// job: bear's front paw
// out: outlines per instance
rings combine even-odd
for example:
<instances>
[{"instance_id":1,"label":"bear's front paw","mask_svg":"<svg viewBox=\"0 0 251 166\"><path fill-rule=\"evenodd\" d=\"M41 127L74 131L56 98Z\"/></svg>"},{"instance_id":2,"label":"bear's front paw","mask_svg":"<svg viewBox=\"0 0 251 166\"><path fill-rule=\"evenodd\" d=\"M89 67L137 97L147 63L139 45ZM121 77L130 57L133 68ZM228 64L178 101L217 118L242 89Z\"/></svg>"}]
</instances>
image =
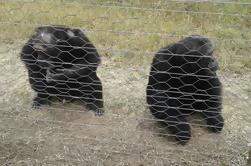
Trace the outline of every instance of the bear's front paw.
<instances>
[{"instance_id":1,"label":"bear's front paw","mask_svg":"<svg viewBox=\"0 0 251 166\"><path fill-rule=\"evenodd\" d=\"M216 115L218 116L212 117L209 118L208 116L207 121L208 129L211 131L216 133L217 132L221 132L223 128L224 124L224 120L222 116L220 115Z\"/></svg>"}]
</instances>

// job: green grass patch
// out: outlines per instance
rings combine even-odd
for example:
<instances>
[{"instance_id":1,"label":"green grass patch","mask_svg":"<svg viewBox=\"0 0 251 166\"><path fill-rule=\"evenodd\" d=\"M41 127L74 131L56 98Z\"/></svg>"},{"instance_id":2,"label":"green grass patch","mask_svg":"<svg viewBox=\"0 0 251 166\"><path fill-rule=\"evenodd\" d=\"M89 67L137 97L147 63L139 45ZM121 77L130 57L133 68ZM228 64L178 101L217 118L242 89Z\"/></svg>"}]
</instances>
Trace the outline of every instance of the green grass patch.
<instances>
[{"instance_id":1,"label":"green grass patch","mask_svg":"<svg viewBox=\"0 0 251 166\"><path fill-rule=\"evenodd\" d=\"M32 33L34 28L39 25L56 24L77 27L83 29L88 36L98 48L100 53L104 56L111 57L115 60L121 62L130 62L131 65L145 65L143 62L149 63L153 55L159 48L176 41L187 35L198 34L208 36L216 46L216 50L215 54L220 61L222 69L232 70L241 73L246 72L251 70L251 58L250 54L251 35L250 30L251 26L250 19L251 11L248 5L212 3L208 2L201 3L182 3L168 2L161 0L123 0L119 1L111 0L65 0L23 1L14 0L10 1L0 1L0 26L1 32L0 39L3 41L17 41L24 42Z\"/></svg>"}]
</instances>

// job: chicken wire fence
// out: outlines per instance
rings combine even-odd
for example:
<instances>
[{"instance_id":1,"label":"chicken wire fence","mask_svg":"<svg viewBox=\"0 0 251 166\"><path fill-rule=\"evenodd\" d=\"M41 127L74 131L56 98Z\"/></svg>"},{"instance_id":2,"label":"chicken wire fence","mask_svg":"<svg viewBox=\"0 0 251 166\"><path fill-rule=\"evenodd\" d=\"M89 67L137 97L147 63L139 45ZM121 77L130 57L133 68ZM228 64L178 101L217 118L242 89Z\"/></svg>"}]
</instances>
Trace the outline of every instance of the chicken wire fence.
<instances>
[{"instance_id":1,"label":"chicken wire fence","mask_svg":"<svg viewBox=\"0 0 251 166\"><path fill-rule=\"evenodd\" d=\"M250 47L250 13L251 3L247 1L174 1L91 1L85 0L67 1L35 1L10 0L12 1L0 1L0 21L1 33L0 37L1 71L1 111L0 121L1 125L0 164L5 165L198 165L245 165L249 162L250 122L251 70Z\"/></svg>"}]
</instances>

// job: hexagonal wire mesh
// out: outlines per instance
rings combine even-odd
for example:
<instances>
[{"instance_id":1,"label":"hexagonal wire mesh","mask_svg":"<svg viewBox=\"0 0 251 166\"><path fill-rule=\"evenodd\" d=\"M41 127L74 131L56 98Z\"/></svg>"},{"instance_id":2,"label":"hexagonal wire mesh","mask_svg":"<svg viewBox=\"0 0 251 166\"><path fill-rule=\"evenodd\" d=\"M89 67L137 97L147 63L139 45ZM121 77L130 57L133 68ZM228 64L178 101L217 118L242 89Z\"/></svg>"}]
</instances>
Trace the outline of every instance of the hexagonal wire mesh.
<instances>
[{"instance_id":1,"label":"hexagonal wire mesh","mask_svg":"<svg viewBox=\"0 0 251 166\"><path fill-rule=\"evenodd\" d=\"M238 1L135 1L85 1L81 0L71 1L39 1L35 0L27 1L12 0L0 2L0 20L1 32L0 36L1 72L1 111L0 121L1 125L0 162L4 165L12 164L17 165L137 165L246 165L248 158L248 142L250 142L250 78L250 22L249 24L251 3ZM192 34L199 34L204 36L188 36Z\"/></svg>"}]
</instances>

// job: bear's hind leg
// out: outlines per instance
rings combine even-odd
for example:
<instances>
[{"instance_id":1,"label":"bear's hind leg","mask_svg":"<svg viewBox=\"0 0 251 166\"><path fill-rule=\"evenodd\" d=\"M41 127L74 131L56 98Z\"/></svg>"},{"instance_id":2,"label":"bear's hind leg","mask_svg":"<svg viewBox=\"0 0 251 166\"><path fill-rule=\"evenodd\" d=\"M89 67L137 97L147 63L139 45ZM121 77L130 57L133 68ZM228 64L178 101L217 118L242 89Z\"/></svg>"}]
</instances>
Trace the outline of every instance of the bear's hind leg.
<instances>
[{"instance_id":1,"label":"bear's hind leg","mask_svg":"<svg viewBox=\"0 0 251 166\"><path fill-rule=\"evenodd\" d=\"M224 120L221 114L220 110L214 109L209 109L207 110L202 113L206 119L207 123L208 126L207 126L210 131L214 132L218 132L222 131L224 124Z\"/></svg>"},{"instance_id":2,"label":"bear's hind leg","mask_svg":"<svg viewBox=\"0 0 251 166\"><path fill-rule=\"evenodd\" d=\"M47 94L43 94L39 93L37 95L33 100L32 108L36 108L36 109L43 105L50 105L51 103L50 99L52 98Z\"/></svg>"},{"instance_id":3,"label":"bear's hind leg","mask_svg":"<svg viewBox=\"0 0 251 166\"><path fill-rule=\"evenodd\" d=\"M176 139L179 143L183 145L187 143L190 140L191 136L191 130L190 126L187 122L187 121L184 116L178 116L174 117L169 117L165 119L165 121L167 124L170 131L174 134Z\"/></svg>"}]
</instances>

